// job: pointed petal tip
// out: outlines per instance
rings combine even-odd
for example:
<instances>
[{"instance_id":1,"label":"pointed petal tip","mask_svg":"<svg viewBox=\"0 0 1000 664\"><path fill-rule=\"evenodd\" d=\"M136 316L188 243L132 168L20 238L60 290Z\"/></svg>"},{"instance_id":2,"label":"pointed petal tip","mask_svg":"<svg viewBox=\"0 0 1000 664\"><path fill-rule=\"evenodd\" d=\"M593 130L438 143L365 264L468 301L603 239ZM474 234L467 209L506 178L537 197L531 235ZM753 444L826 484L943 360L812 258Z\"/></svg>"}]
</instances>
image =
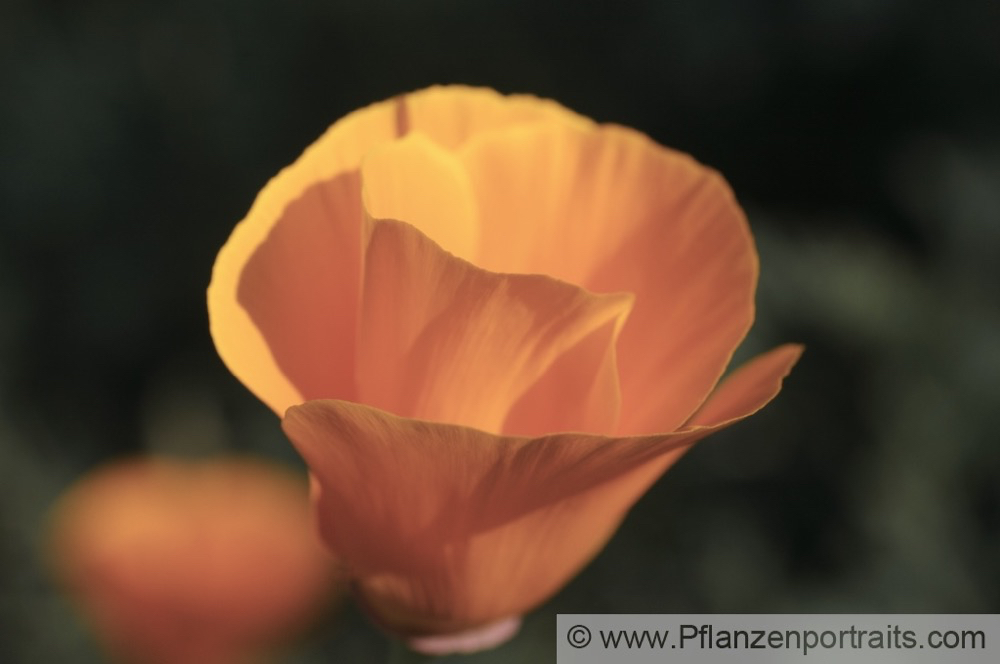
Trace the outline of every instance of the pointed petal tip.
<instances>
[{"instance_id":1,"label":"pointed petal tip","mask_svg":"<svg viewBox=\"0 0 1000 664\"><path fill-rule=\"evenodd\" d=\"M805 351L806 347L803 343L793 342L788 342L764 353L761 357L767 357L772 359L776 366L785 367L781 377L782 380L788 376L801 358Z\"/></svg>"},{"instance_id":2,"label":"pointed petal tip","mask_svg":"<svg viewBox=\"0 0 1000 664\"><path fill-rule=\"evenodd\" d=\"M773 400L782 389L784 379L788 376L804 351L804 345L795 343L787 343L756 356L735 370L719 384L715 390L690 419L685 428L699 428L704 427L721 428L756 413Z\"/></svg>"}]
</instances>

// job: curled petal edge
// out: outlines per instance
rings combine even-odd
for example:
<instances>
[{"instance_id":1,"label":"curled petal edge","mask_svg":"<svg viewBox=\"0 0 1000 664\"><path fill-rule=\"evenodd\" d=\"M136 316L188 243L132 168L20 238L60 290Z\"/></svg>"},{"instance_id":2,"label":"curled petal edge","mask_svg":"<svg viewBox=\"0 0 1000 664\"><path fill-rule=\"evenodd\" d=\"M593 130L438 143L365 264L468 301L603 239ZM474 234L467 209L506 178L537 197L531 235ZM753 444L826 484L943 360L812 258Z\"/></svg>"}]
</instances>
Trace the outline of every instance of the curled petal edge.
<instances>
[{"instance_id":1,"label":"curled petal edge","mask_svg":"<svg viewBox=\"0 0 1000 664\"><path fill-rule=\"evenodd\" d=\"M785 345L757 357L730 375L686 427L671 433L623 438L565 433L533 438L494 435L466 427L401 418L367 406L341 401L317 400L288 409L282 426L309 465L314 479L314 499L322 537L349 567L368 606L390 630L409 635L444 634L463 631L530 610L571 578L598 552L642 493L695 442L758 411L779 392L782 381L803 351L799 345ZM560 537L545 536L555 527Z\"/></svg>"}]
</instances>

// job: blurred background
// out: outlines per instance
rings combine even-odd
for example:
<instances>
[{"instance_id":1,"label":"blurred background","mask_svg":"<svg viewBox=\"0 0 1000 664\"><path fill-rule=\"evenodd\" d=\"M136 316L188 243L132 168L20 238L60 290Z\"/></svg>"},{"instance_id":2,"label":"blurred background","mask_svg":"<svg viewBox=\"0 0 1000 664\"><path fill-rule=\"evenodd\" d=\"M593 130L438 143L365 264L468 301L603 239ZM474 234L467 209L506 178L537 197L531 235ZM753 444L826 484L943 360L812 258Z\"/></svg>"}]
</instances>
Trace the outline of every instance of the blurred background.
<instances>
[{"instance_id":1,"label":"blurred background","mask_svg":"<svg viewBox=\"0 0 1000 664\"><path fill-rule=\"evenodd\" d=\"M778 399L762 413L698 446L639 503L605 551L567 588L528 619L522 636L481 661L551 661L556 612L1000 612L1000 121L1000 4L986 0L923 1L855 0L569 3L504 1L168 0L164 2L6 0L0 7L0 663L101 662L96 642L48 580L41 555L46 512L59 492L97 463L135 452L241 451L298 464L273 415L227 372L209 339L204 295L215 255L267 179L289 163L333 121L360 106L433 83L460 82L551 97L594 119L633 126L723 172L747 211L762 255L758 322L739 357L787 341L805 342L808 350ZM387 647L383 637L349 606L287 652L286 662L379 661Z\"/></svg>"}]
</instances>

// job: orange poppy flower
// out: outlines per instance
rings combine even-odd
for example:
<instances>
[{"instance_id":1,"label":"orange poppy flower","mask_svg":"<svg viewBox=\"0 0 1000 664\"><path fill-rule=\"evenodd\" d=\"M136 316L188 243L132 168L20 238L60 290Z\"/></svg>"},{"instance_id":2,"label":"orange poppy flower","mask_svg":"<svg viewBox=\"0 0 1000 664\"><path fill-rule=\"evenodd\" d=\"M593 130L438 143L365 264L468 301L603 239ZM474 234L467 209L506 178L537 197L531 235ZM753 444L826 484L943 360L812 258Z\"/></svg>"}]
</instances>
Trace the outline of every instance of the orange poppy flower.
<instances>
[{"instance_id":1,"label":"orange poppy flower","mask_svg":"<svg viewBox=\"0 0 1000 664\"><path fill-rule=\"evenodd\" d=\"M234 374L281 417L288 436L309 464L322 538L348 565L361 600L384 626L436 650L450 647L438 637L476 631L505 635L504 626L554 593L597 553L641 494L696 441L756 411L773 398L802 349L783 345L719 380L752 322L758 258L744 215L720 175L626 127L596 124L550 101L463 87L435 87L364 108L345 117L264 188L217 258L208 295L212 334L219 353Z\"/></svg>"},{"instance_id":2,"label":"orange poppy flower","mask_svg":"<svg viewBox=\"0 0 1000 664\"><path fill-rule=\"evenodd\" d=\"M333 560L319 542L309 513L305 483L291 474L261 462L234 459L196 462L159 460L116 462L85 477L62 496L53 513L50 544L55 572L115 660L147 664L228 664L244 662L303 628L329 601L337 583Z\"/></svg>"}]
</instances>

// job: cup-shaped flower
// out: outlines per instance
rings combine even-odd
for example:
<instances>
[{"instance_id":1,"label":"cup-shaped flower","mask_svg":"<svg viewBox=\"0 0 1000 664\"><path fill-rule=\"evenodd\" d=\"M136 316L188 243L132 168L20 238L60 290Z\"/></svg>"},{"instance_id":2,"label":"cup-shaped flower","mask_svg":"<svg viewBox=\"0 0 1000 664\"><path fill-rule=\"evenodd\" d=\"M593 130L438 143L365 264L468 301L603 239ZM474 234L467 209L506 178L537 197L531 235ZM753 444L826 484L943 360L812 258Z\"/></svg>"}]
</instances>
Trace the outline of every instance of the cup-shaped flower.
<instances>
[{"instance_id":1,"label":"cup-shaped flower","mask_svg":"<svg viewBox=\"0 0 1000 664\"><path fill-rule=\"evenodd\" d=\"M727 185L717 173L631 129L594 123L550 101L462 87L436 87L382 102L346 116L266 186L218 256L208 296L212 332L218 351L233 373L283 419L283 428L309 465L322 538L349 567L362 601L387 628L410 637L458 634L517 616L548 598L596 554L641 494L696 441L758 410L773 397L802 350L795 345L779 346L720 380L753 319L758 260L747 222Z\"/></svg>"},{"instance_id":2,"label":"cup-shaped flower","mask_svg":"<svg viewBox=\"0 0 1000 664\"><path fill-rule=\"evenodd\" d=\"M87 474L62 496L53 510L49 545L55 573L115 661L140 664L229 664L251 661L307 626L334 596L339 577L333 560L318 540L309 512L305 479L264 462L230 458L207 461L135 460L117 462Z\"/></svg>"}]
</instances>

